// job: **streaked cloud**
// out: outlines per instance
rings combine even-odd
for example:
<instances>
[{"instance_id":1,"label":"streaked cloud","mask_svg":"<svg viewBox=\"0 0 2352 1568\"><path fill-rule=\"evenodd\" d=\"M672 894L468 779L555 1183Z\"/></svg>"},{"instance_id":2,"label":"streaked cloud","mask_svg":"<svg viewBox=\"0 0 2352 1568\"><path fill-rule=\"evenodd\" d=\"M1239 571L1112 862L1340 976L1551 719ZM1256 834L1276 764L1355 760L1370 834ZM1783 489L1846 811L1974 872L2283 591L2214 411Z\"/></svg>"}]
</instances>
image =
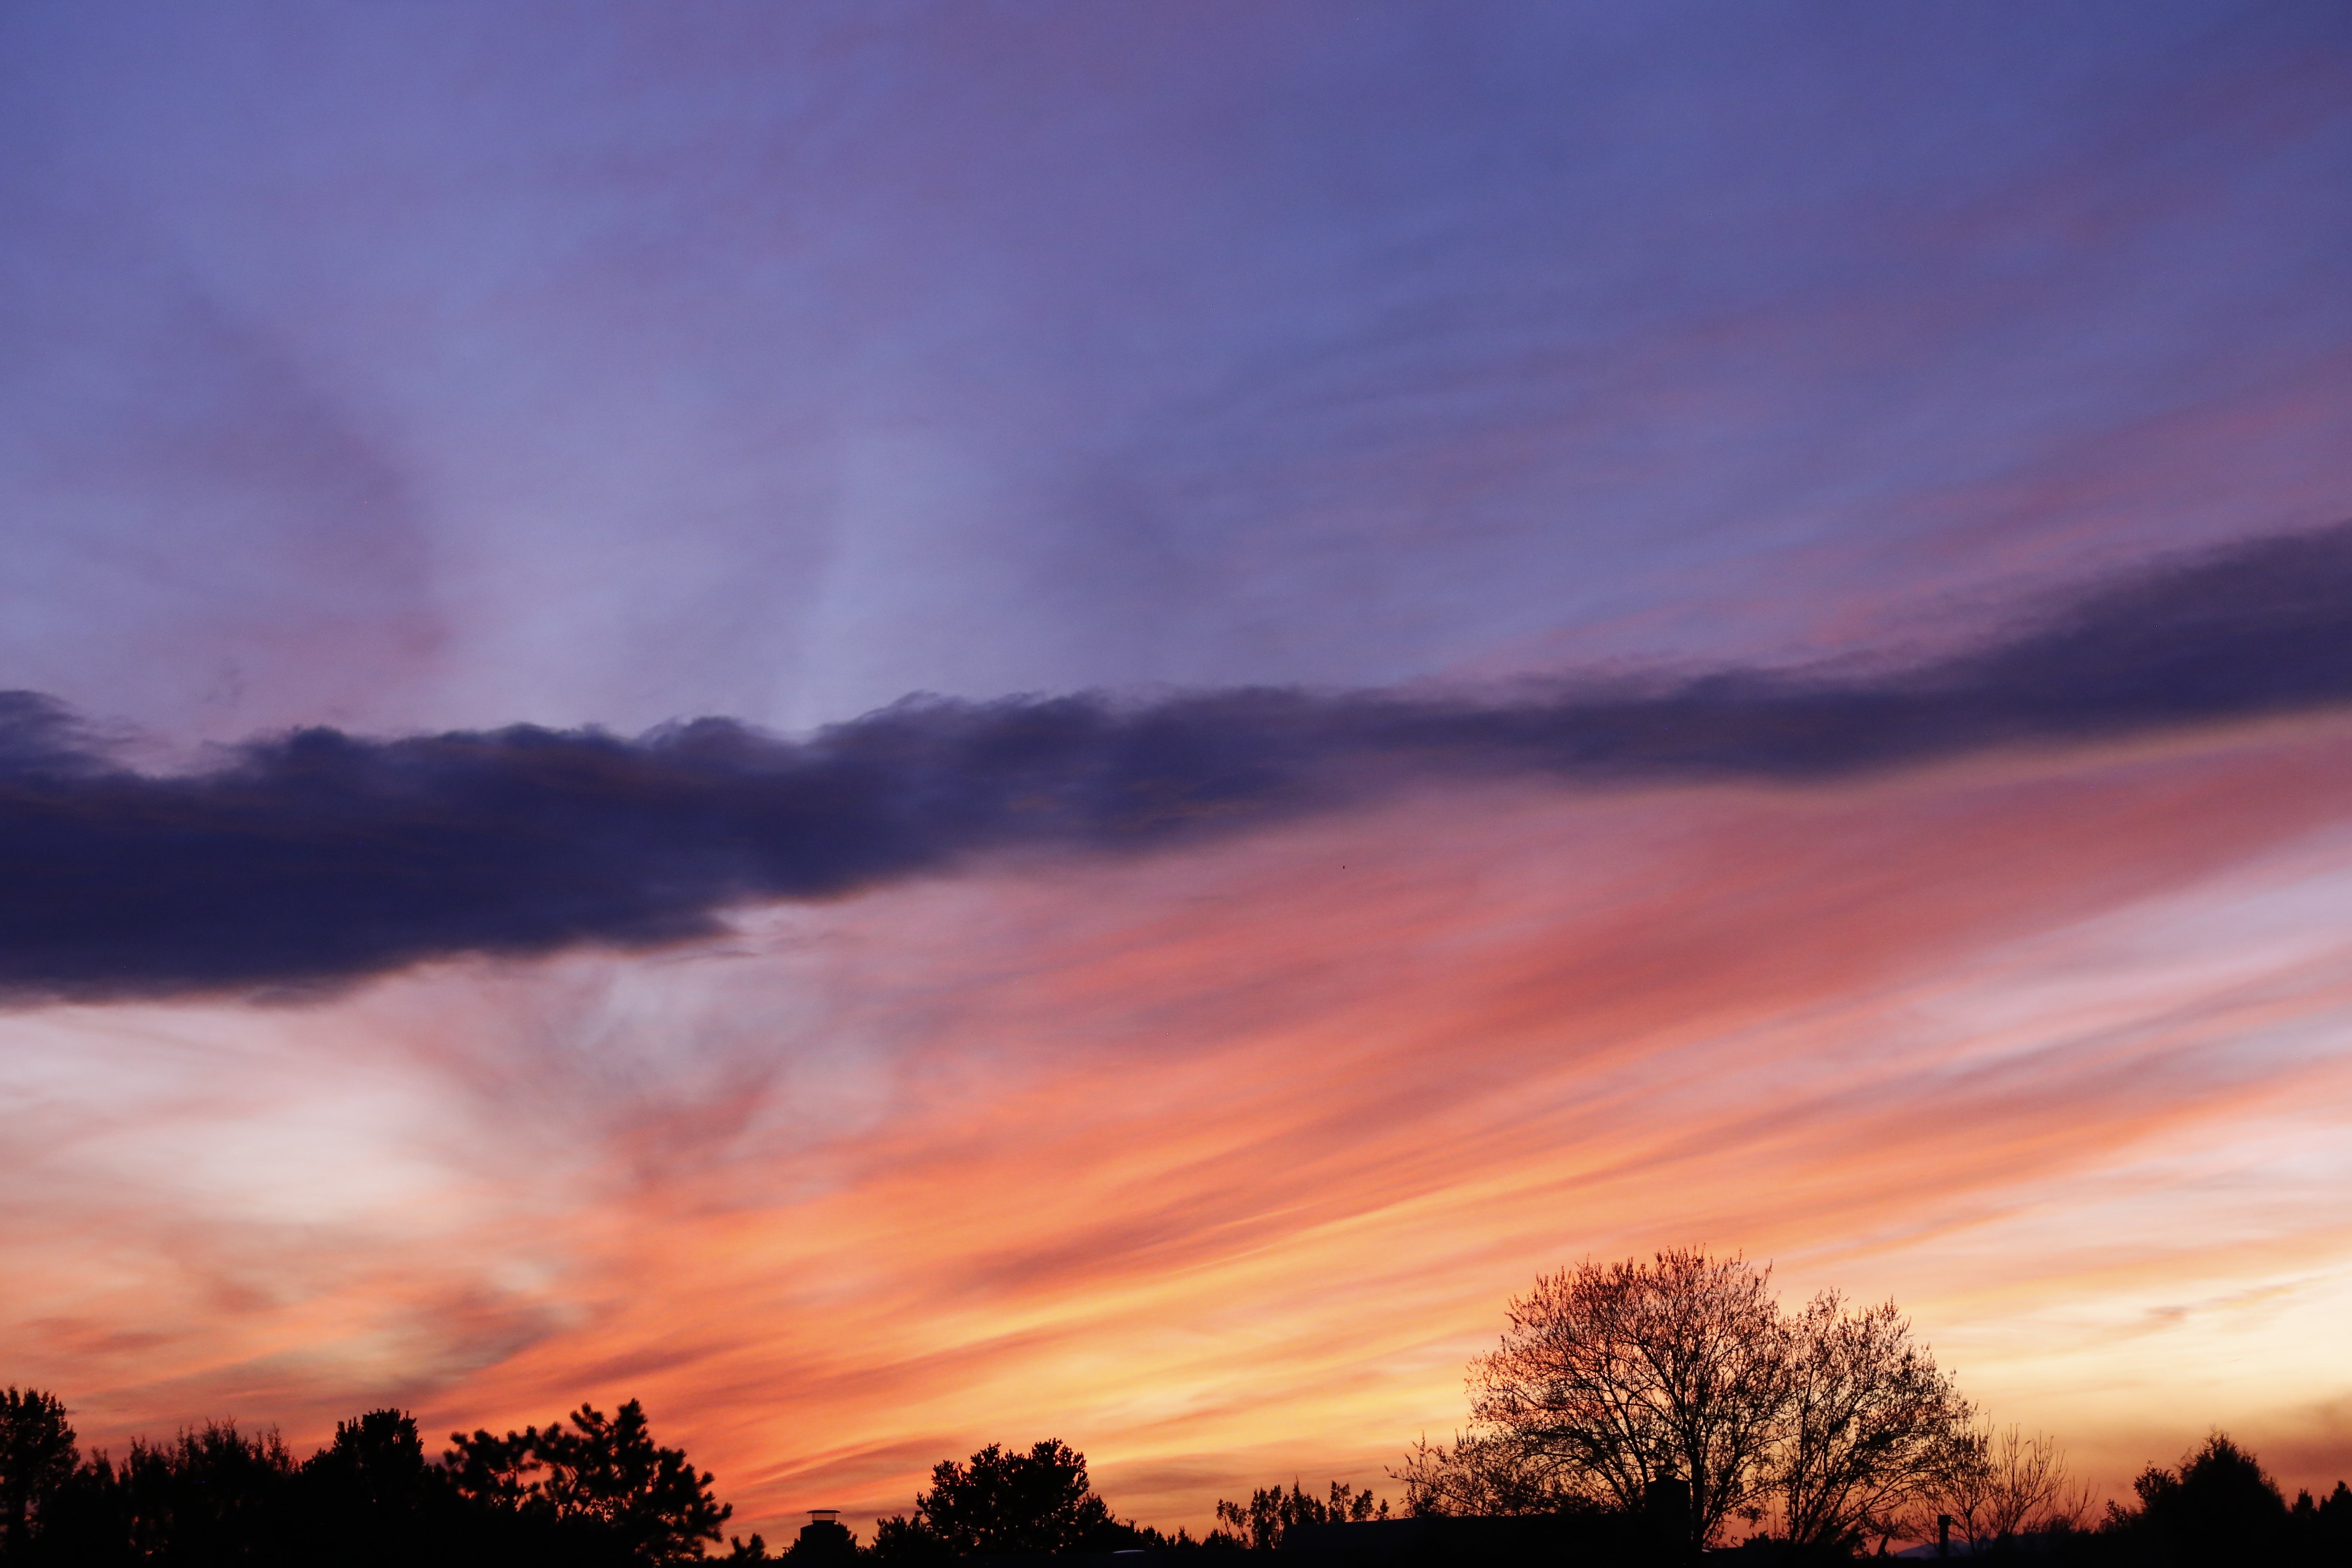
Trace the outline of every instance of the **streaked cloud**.
<instances>
[{"instance_id":1,"label":"streaked cloud","mask_svg":"<svg viewBox=\"0 0 2352 1568\"><path fill-rule=\"evenodd\" d=\"M1297 1470L1373 1479L1406 1439L1459 1417L1461 1366L1535 1267L1685 1237L1777 1258L1785 1288L1896 1294L1973 1391L2002 1415L2058 1429L2103 1485L2221 1423L2323 1479L2331 1428L2297 1402L2351 1375L2316 1329L2352 1297L2352 1225L2339 1128L2352 1098L2340 1051L2352 838L2339 788L2352 742L2340 719L2307 719L1832 780L1721 782L1566 794L1523 780L1448 784L1166 857L1038 860L744 916L738 931L655 955L441 964L327 1002L257 1012L227 1004L41 1008L4 1022L14 1097L47 1137L12 1151L11 1190L39 1194L0 1230L23 1302L5 1327L24 1375L63 1387L99 1436L227 1410L314 1435L356 1403L397 1398L442 1426L543 1418L576 1398L642 1394L755 1516L902 1506L930 1460L990 1441L1058 1434L1087 1448L1124 1511L1197 1522L1216 1493Z\"/></svg>"},{"instance_id":2,"label":"streaked cloud","mask_svg":"<svg viewBox=\"0 0 2352 1568\"><path fill-rule=\"evenodd\" d=\"M2352 448L2352 14L2332 0L1775 9L1696 5L681 7L116 8L0 9L0 1379L57 1387L98 1443L225 1415L312 1441L362 1405L403 1403L442 1431L640 1394L758 1521L808 1505L899 1508L937 1458L1055 1434L1086 1447L1122 1511L1198 1523L1220 1490L1379 1468L1461 1413L1460 1368L1536 1268L1695 1240L1775 1258L1786 1288L1894 1293L1995 1413L2057 1431L2103 1485L2225 1424L2297 1484L2351 1474L2347 1037Z\"/></svg>"},{"instance_id":3,"label":"streaked cloud","mask_svg":"<svg viewBox=\"0 0 2352 1568\"><path fill-rule=\"evenodd\" d=\"M762 900L823 898L950 868L979 852L1027 846L1130 851L1361 802L1430 777L1535 775L1562 781L1832 777L2003 745L2063 742L2330 705L2352 697L2352 525L2221 551L2094 593L2042 626L1986 649L1888 674L1741 674L1577 686L1520 700L1269 689L1213 692L1131 703L1090 696L977 704L913 700L794 742L715 720L679 725L638 741L529 729L375 742L316 729L246 745L216 771L161 778L109 768L54 703L19 692L0 711L0 836L8 864L0 909L0 974L23 993L100 996L337 981L457 953L539 954L583 942L645 947L715 932L728 909Z\"/></svg>"}]
</instances>

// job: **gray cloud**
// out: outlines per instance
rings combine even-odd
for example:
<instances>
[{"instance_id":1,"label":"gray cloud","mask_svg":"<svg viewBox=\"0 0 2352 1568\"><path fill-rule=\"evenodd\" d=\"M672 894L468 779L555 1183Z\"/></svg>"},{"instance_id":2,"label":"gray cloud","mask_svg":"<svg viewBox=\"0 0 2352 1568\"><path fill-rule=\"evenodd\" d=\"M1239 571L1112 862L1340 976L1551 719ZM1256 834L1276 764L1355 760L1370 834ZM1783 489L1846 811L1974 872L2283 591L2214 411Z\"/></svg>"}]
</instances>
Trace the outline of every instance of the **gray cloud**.
<instances>
[{"instance_id":1,"label":"gray cloud","mask_svg":"<svg viewBox=\"0 0 2352 1568\"><path fill-rule=\"evenodd\" d=\"M0 983L21 995L103 997L331 984L456 953L535 954L582 943L653 945L716 930L729 907L758 900L825 898L950 868L975 852L1025 844L1100 853L1145 848L1346 805L1430 776L1535 776L1570 781L1832 777L2014 743L2059 743L2352 701L2352 523L2314 533L2262 540L2107 585L2019 637L1924 667L1881 675L1717 673L1673 682L1562 684L1543 696L1501 700L1275 689L1220 689L1136 703L1093 694L972 703L916 699L797 740L706 718L632 739L524 727L377 741L316 728L248 742L218 769L187 776L144 775L116 764L59 704L32 693L0 694Z\"/></svg>"}]
</instances>

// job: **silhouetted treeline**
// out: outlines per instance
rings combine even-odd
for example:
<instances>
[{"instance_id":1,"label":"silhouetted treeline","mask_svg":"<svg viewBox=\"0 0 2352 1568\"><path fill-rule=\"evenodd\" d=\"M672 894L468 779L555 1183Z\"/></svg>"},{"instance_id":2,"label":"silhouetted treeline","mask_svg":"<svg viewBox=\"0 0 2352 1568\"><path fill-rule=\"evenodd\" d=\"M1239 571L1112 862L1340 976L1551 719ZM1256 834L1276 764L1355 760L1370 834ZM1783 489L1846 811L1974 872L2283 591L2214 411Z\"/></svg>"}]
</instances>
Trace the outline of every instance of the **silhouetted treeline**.
<instances>
[{"instance_id":1,"label":"silhouetted treeline","mask_svg":"<svg viewBox=\"0 0 2352 1568\"><path fill-rule=\"evenodd\" d=\"M1330 1481L1327 1497L1319 1498L1306 1491L1295 1477L1287 1493L1278 1486L1255 1489L1246 1505L1221 1499L1216 1505L1220 1536L1230 1536L1234 1545L1261 1550L1277 1549L1309 1528L1388 1520L1391 1507L1367 1489L1358 1490L1339 1480Z\"/></svg>"},{"instance_id":2,"label":"silhouetted treeline","mask_svg":"<svg viewBox=\"0 0 2352 1568\"><path fill-rule=\"evenodd\" d=\"M2324 1499L2301 1490L2291 1505L2254 1457L2224 1434L2217 1433L2174 1468L2148 1465L2134 1481L2135 1502L2110 1501L2096 1521L2063 1519L2035 1531L1969 1543L1962 1533L1952 1537L1950 1555L2058 1568L2352 1568L2352 1489L2340 1480ZM1745 1543L1741 1556L1773 1562L1791 1556L1784 1543L1760 1535ZM1933 1543L1904 1554L1935 1559Z\"/></svg>"},{"instance_id":3,"label":"silhouetted treeline","mask_svg":"<svg viewBox=\"0 0 2352 1568\"><path fill-rule=\"evenodd\" d=\"M798 1568L1094 1559L1104 1568L1133 1568L1171 1552L1283 1551L1297 1563L1658 1568L1698 1562L1689 1490L1672 1479L1651 1484L1633 1505L1559 1490L1513 1500L1506 1512L1465 1513L1426 1488L1410 1489L1405 1511L1339 1480L1319 1496L1295 1481L1215 1504L1219 1526L1202 1540L1118 1519L1090 1484L1084 1455L1055 1438L1022 1449L992 1444L964 1461L940 1461L909 1513L883 1519L869 1547L826 1515L778 1554L758 1538L725 1540L730 1512L679 1449L660 1447L635 1400L609 1417L587 1405L542 1428L452 1435L447 1450L430 1457L413 1416L387 1408L340 1423L330 1445L299 1461L272 1431L253 1436L212 1421L164 1442L134 1441L121 1456L80 1453L65 1409L50 1394L0 1391L0 1564L7 1568L625 1568L707 1561L793 1563ZM2352 1568L2352 1487L2288 1501L2252 1454L2219 1432L2173 1468L2148 1466L2134 1482L2134 1502L2111 1502L2095 1521L2074 1508L2038 1513L2025 1529L1997 1505L1981 1516L1919 1521L1930 1542L1899 1555L1983 1559L2049 1568ZM1851 1536L1831 1542L1759 1527L1731 1552L1751 1568L1800 1568L1887 1554ZM1993 1470L2035 1455L2012 1438Z\"/></svg>"},{"instance_id":4,"label":"silhouetted treeline","mask_svg":"<svg viewBox=\"0 0 2352 1568\"><path fill-rule=\"evenodd\" d=\"M718 1542L731 1510L710 1496L711 1476L695 1471L682 1451L657 1446L641 1406L633 1400L610 1417L586 1405L565 1419L502 1435L454 1433L448 1451L431 1459L412 1415L386 1408L340 1424L330 1445L298 1461L274 1432L248 1436L230 1422L211 1422L163 1442L134 1441L119 1458L102 1451L81 1457L64 1408L52 1394L11 1389L0 1397L0 1560L12 1568L68 1568L347 1565L351 1568L625 1568L702 1560ZM737 1561L765 1561L765 1545L755 1536L721 1554Z\"/></svg>"},{"instance_id":5,"label":"silhouetted treeline","mask_svg":"<svg viewBox=\"0 0 2352 1568\"><path fill-rule=\"evenodd\" d=\"M2340 1480L2325 1499L2301 1491L2291 1505L2251 1453L2218 1432L2176 1468L2147 1467L2134 1483L2137 1503L2110 1502L2095 1521L2062 1512L2016 1532L1972 1531L1948 1514L1925 1520L1931 1540L1895 1555L1915 1560L1979 1561L2048 1568L2352 1568L2352 1489ZM1493 1531L1509 1518L1437 1516L1433 1521L1470 1526L1450 1542L1441 1535L1391 1552L1340 1552L1328 1530L1285 1545L1313 1545L1331 1555L1383 1556L1394 1563L1569 1563L1596 1568L1695 1560L1664 1519L1645 1530L1638 1510L1570 1500L1553 1509L1516 1518L1544 1522L1517 1543ZM1853 1542L1808 1542L1760 1528L1730 1552L1743 1563L1783 1568L1856 1562L1885 1554Z\"/></svg>"},{"instance_id":6,"label":"silhouetted treeline","mask_svg":"<svg viewBox=\"0 0 2352 1568\"><path fill-rule=\"evenodd\" d=\"M1773 1298L1769 1265L1676 1247L1648 1259L1591 1260L1538 1278L1534 1289L1510 1301L1498 1347L1470 1363L1471 1422L1449 1445L1418 1441L1397 1472L1411 1519L1457 1521L1444 1531L1387 1531L1403 1558L1651 1563L1737 1545L1757 1563L1831 1563L1885 1553L1906 1541L1906 1556L2031 1558L2093 1568L2221 1568L2270 1563L2351 1568L2352 1493L2288 1505L2252 1457L2219 1435L2174 1470L2151 1466L2135 1483L2138 1502L2092 1520L2090 1493L2070 1482L2061 1447L2047 1436L1992 1426L1942 1368L1893 1301L1857 1305L1832 1289L1792 1312ZM1495 1528L1504 1519L1543 1521L1512 1545ZM1309 1537L1319 1549L1338 1546L1328 1526ZM1380 1526L1352 1526L1367 1544Z\"/></svg>"},{"instance_id":7,"label":"silhouetted treeline","mask_svg":"<svg viewBox=\"0 0 2352 1568\"><path fill-rule=\"evenodd\" d=\"M2096 1529L2074 1531L2045 1544L2051 1552L2091 1568L2204 1568L2208 1565L2281 1564L2294 1568L2352 1568L2352 1489L2340 1480L2325 1499L2302 1490L2291 1506L2252 1454L2218 1432L2174 1468L2149 1465L2134 1481L2137 1507L2111 1501Z\"/></svg>"}]
</instances>

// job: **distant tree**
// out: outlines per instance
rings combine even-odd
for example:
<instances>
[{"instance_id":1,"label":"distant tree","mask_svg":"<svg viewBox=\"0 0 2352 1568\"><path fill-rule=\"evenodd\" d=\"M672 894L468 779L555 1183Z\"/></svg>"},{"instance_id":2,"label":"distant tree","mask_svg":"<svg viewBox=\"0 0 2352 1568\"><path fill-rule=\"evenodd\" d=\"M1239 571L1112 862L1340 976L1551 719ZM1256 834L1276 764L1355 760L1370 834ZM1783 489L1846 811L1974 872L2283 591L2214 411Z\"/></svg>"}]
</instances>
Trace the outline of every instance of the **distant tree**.
<instances>
[{"instance_id":1,"label":"distant tree","mask_svg":"<svg viewBox=\"0 0 2352 1568\"><path fill-rule=\"evenodd\" d=\"M927 1526L919 1507L913 1515L895 1515L878 1519L870 1554L877 1563L889 1564L920 1564L950 1563L956 1553Z\"/></svg>"},{"instance_id":2,"label":"distant tree","mask_svg":"<svg viewBox=\"0 0 2352 1568\"><path fill-rule=\"evenodd\" d=\"M2136 1518L2117 1510L2110 1513L2110 1527L2142 1535L2162 1558L2187 1564L2273 1561L2289 1531L2289 1513L2282 1494L2253 1456L2222 1433L2215 1432L2202 1447L2185 1458L2178 1472L2150 1465L2133 1483L2141 1506Z\"/></svg>"},{"instance_id":3,"label":"distant tree","mask_svg":"<svg viewBox=\"0 0 2352 1568\"><path fill-rule=\"evenodd\" d=\"M1181 1527L1171 1536L1154 1527L1142 1525L1129 1521L1121 1522L1121 1529L1128 1533L1127 1544L1112 1546L1113 1551L1138 1550L1192 1550L1212 1545L1208 1540L1197 1541L1191 1536L1188 1529ZM1222 1539L1213 1543L1222 1547L1238 1544L1222 1531L1212 1531Z\"/></svg>"},{"instance_id":4,"label":"distant tree","mask_svg":"<svg viewBox=\"0 0 2352 1568\"><path fill-rule=\"evenodd\" d=\"M853 1538L849 1550L837 1559L824 1555L806 1555L799 1552L799 1543L781 1553L771 1554L761 1535L755 1532L748 1539L730 1538L730 1551L721 1562L769 1563L788 1559L803 1565L826 1563L837 1561L846 1563L856 1561L856 1552Z\"/></svg>"},{"instance_id":5,"label":"distant tree","mask_svg":"<svg viewBox=\"0 0 2352 1568\"><path fill-rule=\"evenodd\" d=\"M331 1484L373 1510L383 1512L406 1512L416 1507L433 1484L435 1469L427 1461L417 1424L411 1415L394 1408L373 1410L338 1424L331 1441L301 1465L305 1476L323 1484Z\"/></svg>"},{"instance_id":6,"label":"distant tree","mask_svg":"<svg viewBox=\"0 0 2352 1568\"><path fill-rule=\"evenodd\" d=\"M1330 1480L1324 1499L1305 1492L1297 1479L1287 1492L1279 1487L1255 1489L1246 1505L1219 1499L1214 1510L1221 1524L1229 1525L1237 1542L1251 1550L1272 1550L1280 1547L1286 1533L1296 1526L1347 1523L1389 1519L1390 1507L1368 1488L1358 1491L1340 1480Z\"/></svg>"},{"instance_id":7,"label":"distant tree","mask_svg":"<svg viewBox=\"0 0 2352 1568\"><path fill-rule=\"evenodd\" d=\"M67 1496L68 1521L59 1541L47 1543L49 1560L78 1564L130 1562L197 1564L281 1562L294 1554L298 1466L274 1429L248 1437L228 1420L184 1430L167 1443L134 1440L119 1466L100 1452L78 1472Z\"/></svg>"},{"instance_id":8,"label":"distant tree","mask_svg":"<svg viewBox=\"0 0 2352 1568\"><path fill-rule=\"evenodd\" d=\"M485 1430L452 1436L453 1447L444 1461L460 1495L477 1506L545 1523L583 1542L614 1549L636 1564L667 1564L700 1560L733 1511L710 1495L711 1474L697 1472L683 1451L657 1447L640 1403L631 1399L611 1419L586 1404L569 1415L569 1430L561 1421L495 1436Z\"/></svg>"},{"instance_id":9,"label":"distant tree","mask_svg":"<svg viewBox=\"0 0 2352 1568\"><path fill-rule=\"evenodd\" d=\"M1508 1304L1509 1327L1497 1350L1472 1363L1473 1412L1485 1437L1516 1447L1520 1474L1633 1512L1654 1509L1669 1491L1684 1498L1689 1546L1710 1543L1735 1510L1752 1519L1769 1481L1768 1461L1788 1397L1789 1331L1769 1290L1769 1270L1690 1248L1656 1253L1654 1263L1587 1264L1538 1279L1531 1293Z\"/></svg>"},{"instance_id":10,"label":"distant tree","mask_svg":"<svg viewBox=\"0 0 2352 1568\"><path fill-rule=\"evenodd\" d=\"M1025 1453L992 1444L963 1463L945 1459L933 1468L931 1488L918 1494L912 1515L883 1519L877 1525L873 1554L885 1562L919 1562L978 1552L1064 1552L1118 1550L1151 1543L1175 1544L1153 1532L1117 1520L1090 1486L1084 1456L1058 1439L1039 1441Z\"/></svg>"},{"instance_id":11,"label":"distant tree","mask_svg":"<svg viewBox=\"0 0 2352 1568\"><path fill-rule=\"evenodd\" d=\"M9 1387L0 1394L0 1561L21 1561L28 1555L34 1533L41 1527L44 1514L69 1481L79 1458L74 1431L59 1399L42 1390Z\"/></svg>"},{"instance_id":12,"label":"distant tree","mask_svg":"<svg viewBox=\"0 0 2352 1568\"><path fill-rule=\"evenodd\" d=\"M463 1532L453 1506L456 1500L448 1471L428 1460L415 1419L406 1412L387 1408L370 1411L338 1424L332 1440L300 1466L303 1525L312 1550L354 1568L390 1568L430 1556L447 1557Z\"/></svg>"},{"instance_id":13,"label":"distant tree","mask_svg":"<svg viewBox=\"0 0 2352 1568\"><path fill-rule=\"evenodd\" d=\"M1896 1512L1943 1476L1972 1412L1893 1303L1851 1310L1834 1291L1818 1295L1790 1324L1786 1344L1785 1407L1769 1472L1787 1539L1800 1546L1852 1549L1874 1527L1883 1539L1895 1531ZM2005 1513L2003 1533L2015 1529L2016 1520ZM2063 1471L2049 1479L2053 1496Z\"/></svg>"},{"instance_id":14,"label":"distant tree","mask_svg":"<svg viewBox=\"0 0 2352 1568\"><path fill-rule=\"evenodd\" d=\"M2309 1490L2300 1491L2288 1518L2297 1553L2306 1562L2336 1565L2352 1564L2352 1489L2340 1479L2326 1498L2315 1500Z\"/></svg>"},{"instance_id":15,"label":"distant tree","mask_svg":"<svg viewBox=\"0 0 2352 1568\"><path fill-rule=\"evenodd\" d=\"M1941 1448L1906 1525L1906 1532L1924 1539L1935 1533L1937 1515L1950 1517L1955 1537L1972 1552L2012 1542L2021 1536L2070 1530L2079 1525L2089 1504L2088 1493L2070 1492L2063 1452L2054 1438L2041 1434L2026 1436L2019 1426L2001 1429L1980 1426L1956 1431Z\"/></svg>"}]
</instances>

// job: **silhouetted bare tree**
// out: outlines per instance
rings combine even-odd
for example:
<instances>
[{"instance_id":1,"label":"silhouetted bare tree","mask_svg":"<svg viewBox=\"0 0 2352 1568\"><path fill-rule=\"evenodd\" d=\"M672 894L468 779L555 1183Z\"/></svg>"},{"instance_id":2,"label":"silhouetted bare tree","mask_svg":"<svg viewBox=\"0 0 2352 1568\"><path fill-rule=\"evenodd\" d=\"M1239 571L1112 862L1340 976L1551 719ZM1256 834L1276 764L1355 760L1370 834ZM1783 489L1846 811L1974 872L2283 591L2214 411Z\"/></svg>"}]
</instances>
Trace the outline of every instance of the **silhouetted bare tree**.
<instances>
[{"instance_id":1,"label":"silhouetted bare tree","mask_svg":"<svg viewBox=\"0 0 2352 1568\"><path fill-rule=\"evenodd\" d=\"M1513 1434L1475 1430L1457 1434L1451 1447L1417 1439L1401 1467L1390 1472L1403 1486L1405 1512L1413 1517L1493 1517L1560 1513L1592 1500L1570 1487L1556 1462L1532 1451Z\"/></svg>"},{"instance_id":2,"label":"silhouetted bare tree","mask_svg":"<svg viewBox=\"0 0 2352 1568\"><path fill-rule=\"evenodd\" d=\"M1853 1310L1833 1291L1818 1295L1790 1324L1786 1342L1785 1407L1769 1469L1787 1539L1802 1546L1851 1547L1875 1525L1883 1536L1893 1531L1897 1510L1936 1482L1971 1413L1893 1302Z\"/></svg>"},{"instance_id":3,"label":"silhouetted bare tree","mask_svg":"<svg viewBox=\"0 0 2352 1568\"><path fill-rule=\"evenodd\" d=\"M1982 1426L1957 1430L1936 1457L1928 1481L1918 1492L1918 1506L1908 1518L1906 1532L1925 1538L1932 1534L1935 1515L1952 1519L1954 1537L1976 1552L2024 1536L2077 1526L2088 1506L2088 1494L2070 1493L2063 1451L2054 1438L2039 1433L2029 1436L2014 1425L2002 1430Z\"/></svg>"},{"instance_id":4,"label":"silhouetted bare tree","mask_svg":"<svg viewBox=\"0 0 2352 1568\"><path fill-rule=\"evenodd\" d=\"M1771 1448L1788 1397L1789 1331L1769 1291L1769 1270L1689 1248L1656 1253L1654 1262L1590 1263L1538 1279L1532 1292L1508 1305L1509 1326L1497 1350L1472 1363L1473 1414L1487 1436L1517 1447L1523 1475L1633 1511L1654 1507L1664 1491L1687 1489L1687 1533L1694 1547L1710 1542L1735 1510L1749 1511L1767 1486Z\"/></svg>"}]
</instances>

